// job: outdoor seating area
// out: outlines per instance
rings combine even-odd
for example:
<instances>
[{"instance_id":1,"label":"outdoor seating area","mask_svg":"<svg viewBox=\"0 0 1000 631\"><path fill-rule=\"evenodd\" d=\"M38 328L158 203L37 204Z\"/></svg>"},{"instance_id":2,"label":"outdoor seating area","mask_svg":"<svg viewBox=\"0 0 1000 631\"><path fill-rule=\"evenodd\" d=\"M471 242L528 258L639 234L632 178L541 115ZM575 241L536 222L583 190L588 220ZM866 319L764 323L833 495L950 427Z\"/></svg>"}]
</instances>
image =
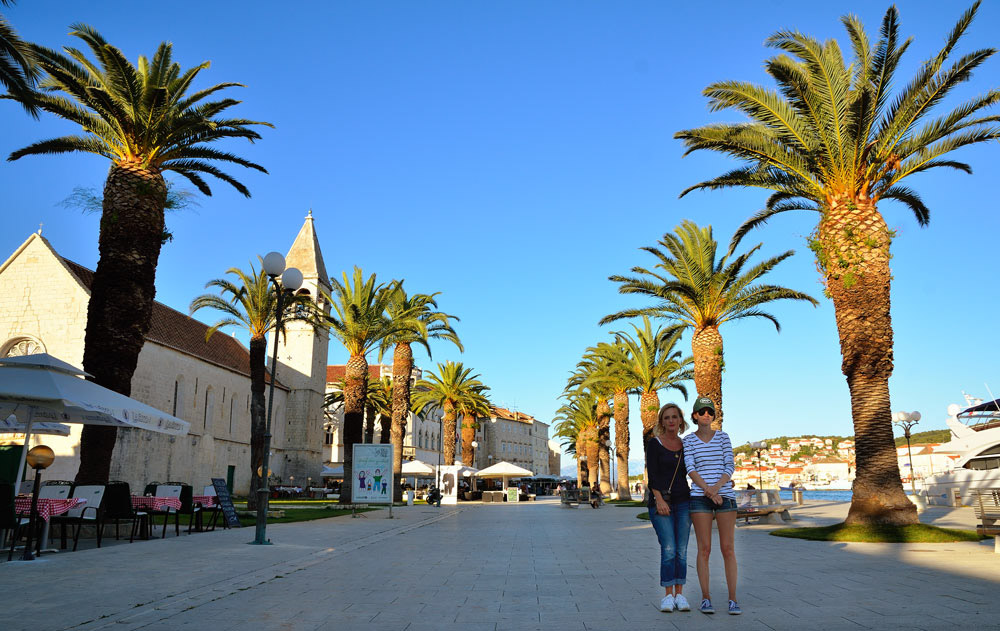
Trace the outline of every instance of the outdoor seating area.
<instances>
[{"instance_id":1,"label":"outdoor seating area","mask_svg":"<svg viewBox=\"0 0 1000 631\"><path fill-rule=\"evenodd\" d=\"M186 534L215 530L222 512L213 485L205 486L200 495L194 495L191 485L178 482L162 484L155 482L145 485L143 494L132 494L129 483L113 481L105 485L77 485L67 481L51 480L39 486L36 500L32 494L15 495L13 484L0 483L0 541L8 551L7 560L15 559L15 548L31 544L33 556L68 549L72 537L72 551L77 551L81 538L92 541L100 549L109 535L120 541L124 534L120 527L124 523L129 524L128 539L131 544L137 539L156 538L156 519L163 518L159 538L165 538L172 520L175 537L181 535L180 520L183 515L187 516ZM51 548L49 543L53 526L59 528L59 548ZM36 517L32 528L32 506ZM223 527L229 527L223 518Z\"/></svg>"},{"instance_id":2,"label":"outdoor seating area","mask_svg":"<svg viewBox=\"0 0 1000 631\"><path fill-rule=\"evenodd\" d=\"M1000 524L996 523L1000 520L1000 489L971 489L973 500L973 505L977 522L977 532L981 534L1000 536Z\"/></svg>"}]
</instances>

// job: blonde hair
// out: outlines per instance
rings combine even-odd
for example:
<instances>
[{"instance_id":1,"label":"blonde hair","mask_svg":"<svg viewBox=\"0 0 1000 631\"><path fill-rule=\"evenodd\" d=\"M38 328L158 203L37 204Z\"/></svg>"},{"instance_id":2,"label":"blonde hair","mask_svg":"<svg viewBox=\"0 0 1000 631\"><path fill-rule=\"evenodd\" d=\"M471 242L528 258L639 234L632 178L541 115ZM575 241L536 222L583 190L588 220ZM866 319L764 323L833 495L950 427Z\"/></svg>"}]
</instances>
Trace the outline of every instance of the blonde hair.
<instances>
[{"instance_id":1,"label":"blonde hair","mask_svg":"<svg viewBox=\"0 0 1000 631\"><path fill-rule=\"evenodd\" d=\"M687 428L687 423L685 419L684 413L680 406L673 402L669 402L662 406L659 411L657 417L657 421L653 433L656 435L660 435L663 431L662 418L663 412L669 408L676 409L680 419L678 426L678 435L682 434Z\"/></svg>"}]
</instances>

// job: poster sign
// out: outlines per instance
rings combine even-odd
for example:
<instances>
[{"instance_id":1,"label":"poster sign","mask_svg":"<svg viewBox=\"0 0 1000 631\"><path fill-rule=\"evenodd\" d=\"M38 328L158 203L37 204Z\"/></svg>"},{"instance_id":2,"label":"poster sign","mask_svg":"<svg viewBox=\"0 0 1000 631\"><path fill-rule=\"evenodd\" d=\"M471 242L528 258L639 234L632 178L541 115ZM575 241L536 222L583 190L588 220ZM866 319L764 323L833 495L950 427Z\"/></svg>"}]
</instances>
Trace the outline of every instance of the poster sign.
<instances>
[{"instance_id":1,"label":"poster sign","mask_svg":"<svg viewBox=\"0 0 1000 631\"><path fill-rule=\"evenodd\" d=\"M359 504L391 504L393 495L393 448L391 444L361 444L355 443L353 447L353 483L352 501Z\"/></svg>"},{"instance_id":2,"label":"poster sign","mask_svg":"<svg viewBox=\"0 0 1000 631\"><path fill-rule=\"evenodd\" d=\"M519 489L516 487L509 487L506 489L507 497L507 502L519 502Z\"/></svg>"}]
</instances>

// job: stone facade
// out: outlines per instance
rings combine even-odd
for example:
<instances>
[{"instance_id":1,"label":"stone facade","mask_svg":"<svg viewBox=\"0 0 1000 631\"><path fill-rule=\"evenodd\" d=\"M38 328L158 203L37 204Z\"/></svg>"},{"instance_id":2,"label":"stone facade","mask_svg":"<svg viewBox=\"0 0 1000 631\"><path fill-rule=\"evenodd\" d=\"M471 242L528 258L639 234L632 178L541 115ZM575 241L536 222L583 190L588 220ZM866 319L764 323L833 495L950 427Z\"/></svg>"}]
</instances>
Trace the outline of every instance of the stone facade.
<instances>
[{"instance_id":1,"label":"stone facade","mask_svg":"<svg viewBox=\"0 0 1000 631\"><path fill-rule=\"evenodd\" d=\"M152 328L140 353L130 396L191 423L188 436L168 436L140 430L119 430L112 462L111 478L125 481L140 491L147 482L183 481L199 489L213 478L231 478L236 495L249 491L250 390L248 349L221 331L205 342L206 325L161 304L155 304ZM40 234L33 234L0 267L0 356L44 352L82 368L89 288L92 272L60 257ZM280 350L275 394L271 470L279 480L294 476L319 478L322 461L322 401L328 339L325 333L317 333L309 327L292 331ZM55 450L56 462L46 472L46 479L73 479L79 465L79 443L82 426L74 425L69 437L33 436L32 446L43 442ZM308 250L318 259L304 285L315 291L322 285L329 287L310 216L306 222L309 242L298 250ZM6 435L0 442L20 442L17 435ZM301 245L301 232L289 256Z\"/></svg>"}]
</instances>

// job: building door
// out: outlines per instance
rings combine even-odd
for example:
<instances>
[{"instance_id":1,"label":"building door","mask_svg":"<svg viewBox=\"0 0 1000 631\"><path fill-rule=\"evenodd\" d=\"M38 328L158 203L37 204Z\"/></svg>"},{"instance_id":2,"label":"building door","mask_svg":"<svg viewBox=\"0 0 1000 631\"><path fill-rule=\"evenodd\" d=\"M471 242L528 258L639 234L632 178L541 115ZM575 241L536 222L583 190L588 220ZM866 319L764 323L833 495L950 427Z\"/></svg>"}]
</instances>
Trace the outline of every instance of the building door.
<instances>
[{"instance_id":1,"label":"building door","mask_svg":"<svg viewBox=\"0 0 1000 631\"><path fill-rule=\"evenodd\" d=\"M236 467L233 465L229 465L227 469L226 483L231 495L233 491L235 472Z\"/></svg>"}]
</instances>

